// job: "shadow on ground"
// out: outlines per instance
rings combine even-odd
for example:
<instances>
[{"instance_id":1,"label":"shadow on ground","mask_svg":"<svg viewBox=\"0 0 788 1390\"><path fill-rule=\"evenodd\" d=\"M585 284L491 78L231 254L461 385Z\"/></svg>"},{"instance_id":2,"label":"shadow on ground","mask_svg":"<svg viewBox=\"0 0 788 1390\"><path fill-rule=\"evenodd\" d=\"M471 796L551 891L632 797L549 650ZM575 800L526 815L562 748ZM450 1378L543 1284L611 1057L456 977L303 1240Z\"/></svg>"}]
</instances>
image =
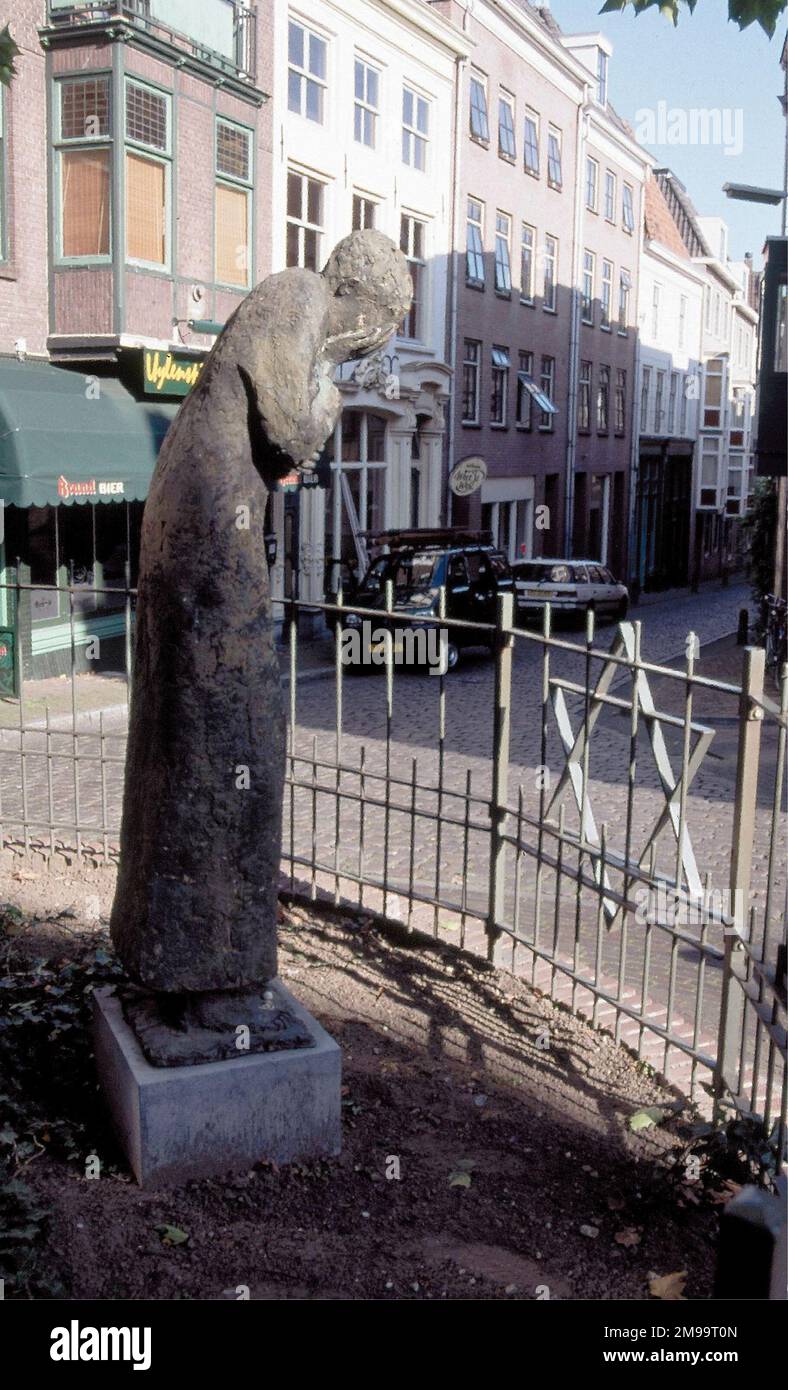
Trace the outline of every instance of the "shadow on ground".
<instances>
[{"instance_id":1,"label":"shadow on ground","mask_svg":"<svg viewBox=\"0 0 788 1390\"><path fill-rule=\"evenodd\" d=\"M249 1172L156 1193L138 1191L106 1127L95 1086L87 1023L92 985L118 977L103 929L83 927L78 918L8 921L0 976L12 1024L0 1031L5 1077L14 1077L0 1122L7 1179L27 1190L28 1236L0 1244L7 1296L106 1299L403 1299L644 1299L650 1275L686 1271L686 1296L709 1298L719 1208L682 1185L683 1118L632 1134L627 1119L641 1108L675 1100L622 1050L517 981L448 946L393 933L367 918L290 905L282 910L280 971L287 984L337 1038L343 1050L344 1152L335 1160L277 1169L262 1163ZM168 1244L167 1226L184 1234Z\"/></svg>"}]
</instances>

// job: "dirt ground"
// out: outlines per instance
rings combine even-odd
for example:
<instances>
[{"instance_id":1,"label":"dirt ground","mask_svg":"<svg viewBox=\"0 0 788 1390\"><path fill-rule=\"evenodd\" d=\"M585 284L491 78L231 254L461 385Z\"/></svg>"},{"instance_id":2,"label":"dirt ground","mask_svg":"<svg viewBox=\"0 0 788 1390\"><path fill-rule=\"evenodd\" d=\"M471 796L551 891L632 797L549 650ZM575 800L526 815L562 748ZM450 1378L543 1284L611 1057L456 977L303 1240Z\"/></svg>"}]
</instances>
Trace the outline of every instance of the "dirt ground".
<instances>
[{"instance_id":1,"label":"dirt ground","mask_svg":"<svg viewBox=\"0 0 788 1390\"><path fill-rule=\"evenodd\" d=\"M686 1184L684 1158L692 1116L676 1105L676 1096L619 1048L513 978L457 951L370 920L291 904L282 908L280 976L340 1043L343 1055L343 1152L338 1159L280 1169L260 1163L252 1171L163 1192L139 1191L105 1123L94 1079L87 1021L92 986L118 977L104 922L112 876L83 874L72 881L38 876L8 879L0 915L0 990L11 1025L0 1031L0 1158L5 1158L6 1237L0 1244L6 1298L153 1299L646 1299L653 1277L687 1272L675 1285L690 1299L710 1298L720 1197L710 1186ZM651 1106L674 1107L662 1123L634 1132L628 1126L634 1113Z\"/></svg>"}]
</instances>

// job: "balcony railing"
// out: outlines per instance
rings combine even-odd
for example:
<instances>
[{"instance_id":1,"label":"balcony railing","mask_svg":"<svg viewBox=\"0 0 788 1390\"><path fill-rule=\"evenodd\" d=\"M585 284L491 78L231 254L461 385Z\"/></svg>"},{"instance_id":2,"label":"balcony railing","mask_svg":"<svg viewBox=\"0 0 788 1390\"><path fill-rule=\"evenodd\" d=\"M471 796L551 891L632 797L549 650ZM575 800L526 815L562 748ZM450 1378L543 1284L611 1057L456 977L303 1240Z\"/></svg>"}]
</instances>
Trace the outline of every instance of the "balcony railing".
<instances>
[{"instance_id":1,"label":"balcony railing","mask_svg":"<svg viewBox=\"0 0 788 1390\"><path fill-rule=\"evenodd\" d=\"M50 24L57 27L75 26L119 18L176 47L190 51L195 58L231 72L236 76L254 82L256 74L256 13L254 8L234 0L200 0L199 5L192 0L100 0L77 3L72 0L48 0L48 16Z\"/></svg>"}]
</instances>

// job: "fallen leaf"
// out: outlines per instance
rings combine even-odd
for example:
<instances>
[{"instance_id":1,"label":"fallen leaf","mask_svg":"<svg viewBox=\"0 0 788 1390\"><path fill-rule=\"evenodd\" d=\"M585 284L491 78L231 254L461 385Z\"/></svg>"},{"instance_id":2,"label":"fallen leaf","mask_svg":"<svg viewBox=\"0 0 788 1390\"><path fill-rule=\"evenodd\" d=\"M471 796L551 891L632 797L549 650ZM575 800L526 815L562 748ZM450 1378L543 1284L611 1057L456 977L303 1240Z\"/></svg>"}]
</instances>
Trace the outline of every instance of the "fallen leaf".
<instances>
[{"instance_id":1,"label":"fallen leaf","mask_svg":"<svg viewBox=\"0 0 788 1390\"><path fill-rule=\"evenodd\" d=\"M683 1292L684 1287L687 1277L687 1271L680 1271L661 1276L651 1272L648 1277L649 1294L654 1298L666 1301L687 1301Z\"/></svg>"},{"instance_id":2,"label":"fallen leaf","mask_svg":"<svg viewBox=\"0 0 788 1390\"><path fill-rule=\"evenodd\" d=\"M641 1238L641 1233L635 1228L628 1227L623 1229L615 1234L614 1239L617 1244L626 1248L631 1248L639 1245Z\"/></svg>"},{"instance_id":3,"label":"fallen leaf","mask_svg":"<svg viewBox=\"0 0 788 1390\"><path fill-rule=\"evenodd\" d=\"M467 1188L471 1186L471 1176L470 1172L464 1171L455 1171L450 1174L448 1181L449 1185L453 1187L458 1187Z\"/></svg>"},{"instance_id":4,"label":"fallen leaf","mask_svg":"<svg viewBox=\"0 0 788 1390\"><path fill-rule=\"evenodd\" d=\"M166 1224L160 1224L154 1228L160 1236L162 1243L167 1246L174 1246L182 1244L189 1241L189 1234L180 1228Z\"/></svg>"},{"instance_id":5,"label":"fallen leaf","mask_svg":"<svg viewBox=\"0 0 788 1390\"><path fill-rule=\"evenodd\" d=\"M635 1132L658 1124L665 1118L666 1111L661 1107L649 1107L638 1111L631 1115L628 1122L630 1130Z\"/></svg>"}]
</instances>

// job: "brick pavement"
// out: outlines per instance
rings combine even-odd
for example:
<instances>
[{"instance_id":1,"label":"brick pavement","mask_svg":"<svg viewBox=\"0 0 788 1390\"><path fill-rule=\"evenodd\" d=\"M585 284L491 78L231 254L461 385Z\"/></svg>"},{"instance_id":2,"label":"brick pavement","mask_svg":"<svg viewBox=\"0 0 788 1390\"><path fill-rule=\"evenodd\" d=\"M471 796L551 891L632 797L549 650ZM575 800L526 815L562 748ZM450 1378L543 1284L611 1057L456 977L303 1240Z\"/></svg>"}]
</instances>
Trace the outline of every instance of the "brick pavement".
<instances>
[{"instance_id":1,"label":"brick pavement","mask_svg":"<svg viewBox=\"0 0 788 1390\"><path fill-rule=\"evenodd\" d=\"M297 786L285 808L284 845L295 885L355 902L361 896L354 875L380 885L387 865L387 911L477 950L486 949L482 926L488 891L490 762L494 673L489 658L469 653L445 684L445 738L439 756L439 681L409 670L396 674L388 751L390 778L387 798L385 682L379 672L345 679L340 761L344 769L337 788L333 681L316 673L331 660L331 643L312 643L299 654L314 678L297 686L294 750ZM73 844L77 802L83 843L110 854L117 840L126 719L117 703L102 716L84 714L77 745L81 758L75 779L72 732L28 732L25 787L20 774L19 735L0 731L0 818L10 839L19 839L24 802L30 834L46 845ZM589 973L612 994L636 1008L643 994L646 937L641 925L598 927L598 895L547 869L541 872L539 910L534 859L511 848L505 866L504 917L520 938ZM732 824L731 802L735 767L735 700L704 696L697 711L714 725L723 753L714 759L714 744L687 797L687 821L699 864L715 888L727 886ZM541 747L541 658L538 643L521 640L515 645L509 795L513 806L522 788L522 842L535 848L540 801L536 771L544 761L554 781L563 763L563 751L551 716L544 760ZM747 591L734 586L643 605L643 656L661 662L682 652L690 627L706 645L733 630ZM589 754L590 797L598 822L606 824L610 849L624 851L627 815L626 787L630 756L628 713L608 710L597 725ZM645 1011L659 1024L665 1022L668 994L673 995L672 1030L692 1041L701 956L690 941L677 943L656 928L650 935ZM630 844L639 848L665 803L643 731L638 741ZM591 1015L593 998L522 946L517 948L513 966L564 1001ZM714 1051L720 972L715 960L705 962L703 1007L698 1018L697 1043L704 1050ZM704 647L698 670L736 682L741 655L730 642ZM766 866L769 787L761 787L753 878L762 896ZM611 1005L597 1003L597 1022L617 1021L622 1040L637 1044L643 1029ZM585 677L585 658L560 652L551 659L552 672L580 681ZM655 686L659 708L681 709L682 689L665 680ZM658 869L670 872L676 841L663 833L658 842ZM663 1070L665 1048L659 1038L645 1035L643 1055ZM687 1068L675 1047L667 1058L673 1078L686 1082ZM382 893L367 888L362 899L368 907L383 907ZM565 826L575 829L579 820L569 801ZM582 701L569 701L575 722L582 716ZM608 647L614 630L601 630L598 645ZM466 786L478 800L466 814ZM438 783L444 823L437 829ZM667 741L678 767L676 735ZM440 908L419 900L438 897ZM420 791L410 785L413 767Z\"/></svg>"}]
</instances>

